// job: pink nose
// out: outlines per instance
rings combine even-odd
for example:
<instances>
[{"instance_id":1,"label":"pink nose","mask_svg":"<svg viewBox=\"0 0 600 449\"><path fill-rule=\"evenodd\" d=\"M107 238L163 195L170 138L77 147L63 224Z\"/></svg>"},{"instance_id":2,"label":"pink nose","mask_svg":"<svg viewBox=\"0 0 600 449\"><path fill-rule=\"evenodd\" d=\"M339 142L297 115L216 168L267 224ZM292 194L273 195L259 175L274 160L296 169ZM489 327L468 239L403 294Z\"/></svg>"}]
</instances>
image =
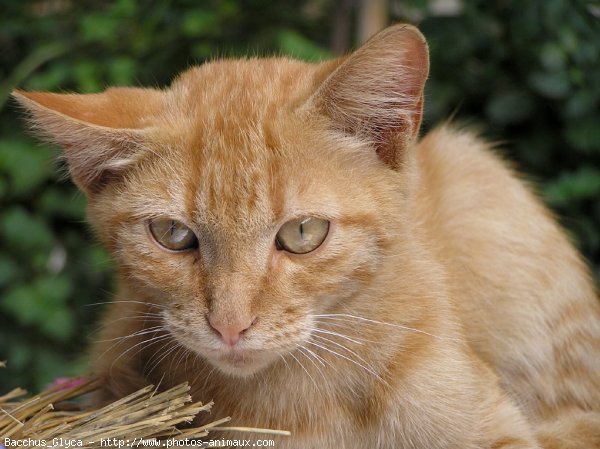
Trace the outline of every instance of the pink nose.
<instances>
[{"instance_id":1,"label":"pink nose","mask_svg":"<svg viewBox=\"0 0 600 449\"><path fill-rule=\"evenodd\" d=\"M240 321L232 323L224 323L209 316L208 320L210 325L220 336L223 341L228 345L232 347L237 344L243 333L249 329L255 322L256 318L245 321Z\"/></svg>"}]
</instances>

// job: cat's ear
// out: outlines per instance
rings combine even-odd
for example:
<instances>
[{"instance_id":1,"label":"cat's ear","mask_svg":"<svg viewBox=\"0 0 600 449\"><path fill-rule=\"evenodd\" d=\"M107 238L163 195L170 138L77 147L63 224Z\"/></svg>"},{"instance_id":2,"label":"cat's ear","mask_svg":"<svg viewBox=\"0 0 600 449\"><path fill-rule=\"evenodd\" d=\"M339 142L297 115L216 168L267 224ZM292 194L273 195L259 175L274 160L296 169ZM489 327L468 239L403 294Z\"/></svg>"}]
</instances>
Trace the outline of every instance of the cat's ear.
<instances>
[{"instance_id":1,"label":"cat's ear","mask_svg":"<svg viewBox=\"0 0 600 449\"><path fill-rule=\"evenodd\" d=\"M38 92L13 91L12 95L28 112L33 130L44 138L59 144L63 148L73 180L84 193L89 196L99 191L134 161L143 150L150 119L162 106L163 94L159 90L134 88L111 88L102 93L94 94L62 94Z\"/></svg>"},{"instance_id":2,"label":"cat's ear","mask_svg":"<svg viewBox=\"0 0 600 449\"><path fill-rule=\"evenodd\" d=\"M424 37L415 27L408 25L395 25L384 30L375 36L353 53L346 57L321 85L312 99L319 110L330 118L337 129L347 133L351 133L365 138L374 145L380 158L392 167L397 169L402 163L404 150L417 136L421 121L423 108L423 91L429 68L428 48Z\"/></svg>"}]
</instances>

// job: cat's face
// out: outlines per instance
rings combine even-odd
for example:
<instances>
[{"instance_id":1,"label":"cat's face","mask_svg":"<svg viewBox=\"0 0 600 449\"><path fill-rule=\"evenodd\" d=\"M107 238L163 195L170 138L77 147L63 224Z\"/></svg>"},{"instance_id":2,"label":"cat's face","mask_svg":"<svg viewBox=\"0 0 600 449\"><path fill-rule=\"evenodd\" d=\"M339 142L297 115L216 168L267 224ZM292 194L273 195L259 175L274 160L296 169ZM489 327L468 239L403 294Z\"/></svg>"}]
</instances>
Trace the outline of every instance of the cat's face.
<instances>
[{"instance_id":1,"label":"cat's face","mask_svg":"<svg viewBox=\"0 0 600 449\"><path fill-rule=\"evenodd\" d=\"M148 302L160 304L165 328L181 343L229 374L248 375L309 341L320 314L341 312L373 279L389 237L383 198L390 194L384 183L395 175L372 151L366 151L356 141L319 130L319 123L301 110L289 110L266 92L281 90L276 81L261 92L261 86L248 83L227 91L231 103L214 101L226 92L203 92L205 69L195 72L195 103L190 112L189 127L179 125L174 136L161 122L149 144L152 152L130 170L124 180L102 191L91 204L91 220L110 246L120 266ZM260 68L251 62L235 67L238 75L245 70L256 73ZM221 127L213 125L220 120L231 120ZM219 333L219 329L229 333L229 340ZM224 74L233 69L222 63ZM234 342L235 333L240 332L239 341Z\"/></svg>"},{"instance_id":2,"label":"cat's face","mask_svg":"<svg viewBox=\"0 0 600 449\"><path fill-rule=\"evenodd\" d=\"M121 278L138 301L151 303L160 311L162 330L224 372L236 376L251 375L301 346L309 350L325 314L353 312L356 301L376 292L378 274L388 255L390 243L401 227L401 197L408 181L402 174L403 156L389 151L414 138L420 120L422 88L427 68L423 37L411 28L401 28L361 49L345 61L314 66L282 59L214 62L186 72L166 91L113 89L95 97L30 94L23 101L40 123L64 145L74 179L88 195L90 220L117 262ZM391 63L401 79L397 84L373 80ZM404 71L407 57L418 70Z\"/></svg>"}]
</instances>

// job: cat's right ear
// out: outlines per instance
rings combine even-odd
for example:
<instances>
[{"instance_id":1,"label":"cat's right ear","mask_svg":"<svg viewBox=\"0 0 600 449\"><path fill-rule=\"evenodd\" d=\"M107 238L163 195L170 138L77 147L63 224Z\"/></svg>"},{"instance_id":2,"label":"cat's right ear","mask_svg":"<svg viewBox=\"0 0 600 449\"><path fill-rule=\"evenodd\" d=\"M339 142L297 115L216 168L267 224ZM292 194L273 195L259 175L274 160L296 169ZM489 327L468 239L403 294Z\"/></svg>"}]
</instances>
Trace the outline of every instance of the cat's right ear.
<instances>
[{"instance_id":1,"label":"cat's right ear","mask_svg":"<svg viewBox=\"0 0 600 449\"><path fill-rule=\"evenodd\" d=\"M422 117L423 103L423 91L429 68L428 48L424 37L416 27L402 24L389 27L376 35L356 51L344 58L321 84L311 100L311 104L315 106L319 112L329 117L334 127L339 131L359 136L372 144L381 160L396 169L402 165L406 149L417 137ZM331 66L324 66L325 71Z\"/></svg>"},{"instance_id":2,"label":"cat's right ear","mask_svg":"<svg viewBox=\"0 0 600 449\"><path fill-rule=\"evenodd\" d=\"M29 92L18 90L12 92L13 98L27 111L33 131L44 139L57 143L63 148L72 178L79 188L88 196L97 193L108 183L134 162L144 150L144 146L150 125L149 120L163 105L163 95L161 91L151 89L129 88L111 88L102 93L94 94L61 94L42 92Z\"/></svg>"}]
</instances>

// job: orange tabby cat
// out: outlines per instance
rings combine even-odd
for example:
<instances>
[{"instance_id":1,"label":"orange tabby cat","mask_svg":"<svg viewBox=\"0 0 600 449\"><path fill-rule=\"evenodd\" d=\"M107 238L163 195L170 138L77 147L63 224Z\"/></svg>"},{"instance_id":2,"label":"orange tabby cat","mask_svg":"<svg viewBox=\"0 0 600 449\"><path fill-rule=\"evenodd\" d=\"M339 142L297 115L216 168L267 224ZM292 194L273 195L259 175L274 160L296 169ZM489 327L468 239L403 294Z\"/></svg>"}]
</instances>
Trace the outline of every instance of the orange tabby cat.
<instances>
[{"instance_id":1,"label":"orange tabby cat","mask_svg":"<svg viewBox=\"0 0 600 449\"><path fill-rule=\"evenodd\" d=\"M116 88L90 95L14 92L16 99L29 111L34 127L63 146L73 179L89 199L89 219L119 266L120 291L104 320L105 327L94 348L94 369L104 380L103 400L113 399L153 382L163 388L189 380L195 400L215 401L213 416L231 415L236 425L289 429L293 436L277 439L277 448L600 448L600 305L587 268L548 212L489 146L470 134L444 125L418 141L428 60L426 41L414 27L399 24L383 31L351 55L318 65L281 58L214 61L184 72L167 90Z\"/></svg>"}]
</instances>

